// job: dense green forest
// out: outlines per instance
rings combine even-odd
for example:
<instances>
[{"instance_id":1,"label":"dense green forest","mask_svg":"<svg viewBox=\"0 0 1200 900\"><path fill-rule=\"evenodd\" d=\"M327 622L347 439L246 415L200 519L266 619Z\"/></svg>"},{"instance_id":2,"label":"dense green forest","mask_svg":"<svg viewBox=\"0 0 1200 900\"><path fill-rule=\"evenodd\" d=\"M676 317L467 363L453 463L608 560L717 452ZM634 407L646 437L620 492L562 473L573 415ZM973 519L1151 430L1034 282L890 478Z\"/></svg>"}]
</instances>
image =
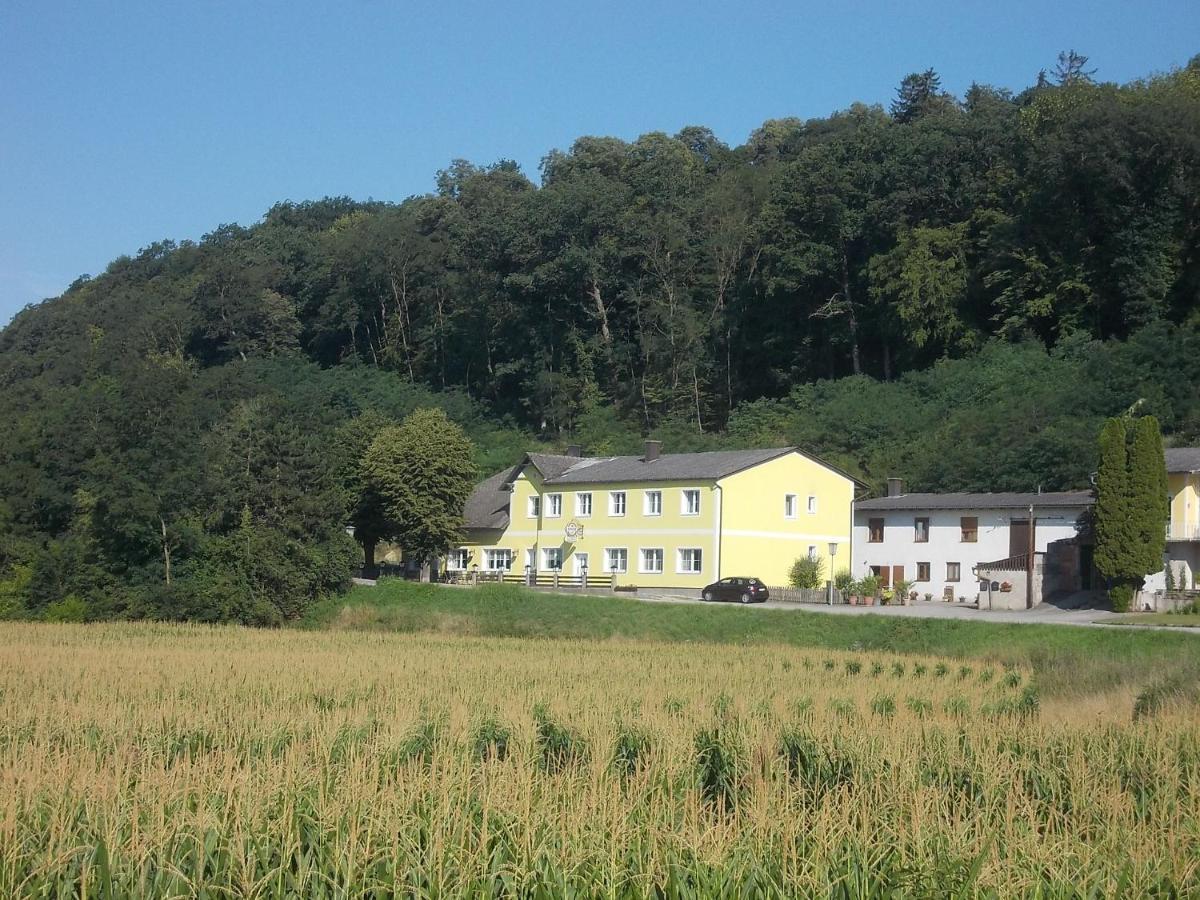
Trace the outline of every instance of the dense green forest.
<instances>
[{"instance_id":1,"label":"dense green forest","mask_svg":"<svg viewBox=\"0 0 1200 900\"><path fill-rule=\"evenodd\" d=\"M334 199L276 205L254 226L221 225L198 242L161 241L21 313L0 334L0 613L72 617L155 616L271 622L299 615L314 598L343 587L359 555L343 528L357 499L340 433L365 412L386 423L421 407L441 407L471 438L480 475L515 460L525 447L580 442L591 452L631 451L649 434L677 449L797 443L877 484L893 473L926 490L1086 487L1102 420L1134 406L1158 417L1171 444L1200 440L1200 62L1126 85L1102 83L1073 52L1021 94L979 85L951 97L932 70L904 78L889 109L857 103L824 119L771 119L733 148L702 126L626 140L588 136L545 156L537 183L509 160L483 167L457 160L437 175L436 192L395 203Z\"/></svg>"}]
</instances>

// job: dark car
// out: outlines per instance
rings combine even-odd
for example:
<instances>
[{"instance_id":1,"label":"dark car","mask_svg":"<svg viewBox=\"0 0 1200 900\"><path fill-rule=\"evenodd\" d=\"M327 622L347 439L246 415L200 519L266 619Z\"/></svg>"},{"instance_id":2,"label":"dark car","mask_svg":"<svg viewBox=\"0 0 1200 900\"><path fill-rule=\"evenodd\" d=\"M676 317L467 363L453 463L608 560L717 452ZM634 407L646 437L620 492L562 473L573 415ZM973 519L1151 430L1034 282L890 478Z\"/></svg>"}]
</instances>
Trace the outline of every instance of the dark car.
<instances>
[{"instance_id":1,"label":"dark car","mask_svg":"<svg viewBox=\"0 0 1200 900\"><path fill-rule=\"evenodd\" d=\"M743 577L729 577L704 587L701 598L705 601L738 601L742 603L763 602L769 600L769 592L767 587L760 579Z\"/></svg>"}]
</instances>

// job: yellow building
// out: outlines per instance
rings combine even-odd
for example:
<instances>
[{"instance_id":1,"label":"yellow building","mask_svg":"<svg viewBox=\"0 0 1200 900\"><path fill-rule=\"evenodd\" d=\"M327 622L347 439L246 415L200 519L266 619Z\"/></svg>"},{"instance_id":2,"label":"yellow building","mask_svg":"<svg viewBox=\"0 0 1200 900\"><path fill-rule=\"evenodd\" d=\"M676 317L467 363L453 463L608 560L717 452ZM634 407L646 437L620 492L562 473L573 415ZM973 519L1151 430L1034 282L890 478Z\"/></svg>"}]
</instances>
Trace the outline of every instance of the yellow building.
<instances>
[{"instance_id":1,"label":"yellow building","mask_svg":"<svg viewBox=\"0 0 1200 900\"><path fill-rule=\"evenodd\" d=\"M1200 448L1174 448L1166 450L1166 460L1170 501L1170 517L1167 536L1166 565L1171 569L1172 579L1177 587L1194 588L1200 565ZM1165 585L1165 575L1148 579L1147 587L1160 589Z\"/></svg>"},{"instance_id":2,"label":"yellow building","mask_svg":"<svg viewBox=\"0 0 1200 900\"><path fill-rule=\"evenodd\" d=\"M825 574L851 566L852 511L856 482L850 476L795 448L662 455L659 443L651 441L642 456L585 457L574 448L566 455L528 454L519 464L486 480L473 492L466 509L467 541L449 555L449 571L507 572L513 576L561 571L562 575L608 581L614 574L617 584L642 587L699 588L724 576L758 577L769 585L786 585L789 568L798 557L811 554L825 561ZM836 554L831 568L829 561L831 544Z\"/></svg>"}]
</instances>

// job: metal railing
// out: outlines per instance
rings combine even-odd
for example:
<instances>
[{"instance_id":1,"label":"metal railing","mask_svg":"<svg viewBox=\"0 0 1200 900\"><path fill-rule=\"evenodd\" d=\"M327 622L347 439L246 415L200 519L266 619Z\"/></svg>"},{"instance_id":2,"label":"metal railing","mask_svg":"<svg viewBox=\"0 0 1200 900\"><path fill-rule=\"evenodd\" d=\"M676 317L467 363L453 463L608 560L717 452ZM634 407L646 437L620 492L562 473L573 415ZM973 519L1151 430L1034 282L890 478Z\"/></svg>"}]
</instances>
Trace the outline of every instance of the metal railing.
<instances>
[{"instance_id":1,"label":"metal railing","mask_svg":"<svg viewBox=\"0 0 1200 900\"><path fill-rule=\"evenodd\" d=\"M1167 540L1188 541L1200 541L1200 525L1188 523L1178 523L1172 522L1167 525L1166 534Z\"/></svg>"}]
</instances>

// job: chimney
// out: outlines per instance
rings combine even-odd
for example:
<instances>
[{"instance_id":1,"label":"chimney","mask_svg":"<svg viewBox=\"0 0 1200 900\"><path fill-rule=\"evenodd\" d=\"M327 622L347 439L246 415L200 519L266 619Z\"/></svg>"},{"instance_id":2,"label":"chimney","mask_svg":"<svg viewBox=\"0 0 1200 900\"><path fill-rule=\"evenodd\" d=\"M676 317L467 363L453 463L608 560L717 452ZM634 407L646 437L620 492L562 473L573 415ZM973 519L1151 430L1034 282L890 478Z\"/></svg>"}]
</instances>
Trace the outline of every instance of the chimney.
<instances>
[{"instance_id":1,"label":"chimney","mask_svg":"<svg viewBox=\"0 0 1200 900\"><path fill-rule=\"evenodd\" d=\"M898 497L904 494L904 484L902 478L893 477L887 478L887 497Z\"/></svg>"},{"instance_id":2,"label":"chimney","mask_svg":"<svg viewBox=\"0 0 1200 900\"><path fill-rule=\"evenodd\" d=\"M566 449L566 456L578 458L582 457L582 446L578 444L569 444Z\"/></svg>"},{"instance_id":3,"label":"chimney","mask_svg":"<svg viewBox=\"0 0 1200 900\"><path fill-rule=\"evenodd\" d=\"M645 443L645 448L644 461L648 462L652 462L658 459L660 455L663 442L654 440L647 440Z\"/></svg>"}]
</instances>

